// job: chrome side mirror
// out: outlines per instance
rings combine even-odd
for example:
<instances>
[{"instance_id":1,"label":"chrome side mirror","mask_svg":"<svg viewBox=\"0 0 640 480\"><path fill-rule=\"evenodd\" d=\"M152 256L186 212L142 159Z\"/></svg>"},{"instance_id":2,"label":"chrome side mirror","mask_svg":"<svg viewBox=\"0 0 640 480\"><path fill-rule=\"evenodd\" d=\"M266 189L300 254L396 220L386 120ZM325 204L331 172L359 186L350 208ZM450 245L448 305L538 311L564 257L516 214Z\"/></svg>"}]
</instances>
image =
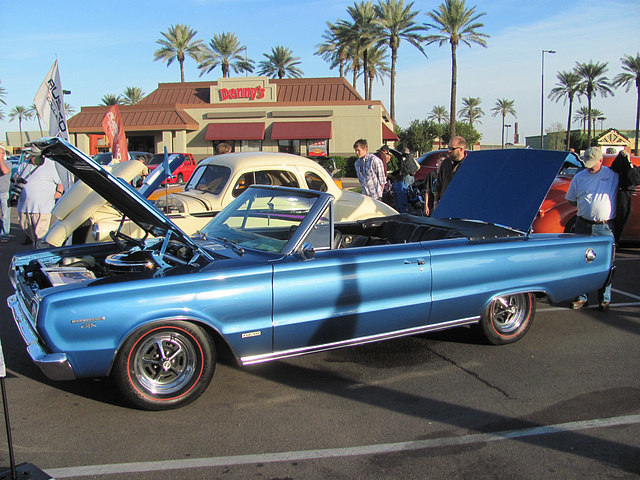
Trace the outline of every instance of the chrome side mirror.
<instances>
[{"instance_id":1,"label":"chrome side mirror","mask_svg":"<svg viewBox=\"0 0 640 480\"><path fill-rule=\"evenodd\" d=\"M310 260L314 258L315 258L315 251L314 247L311 243L305 242L300 253L303 260Z\"/></svg>"}]
</instances>

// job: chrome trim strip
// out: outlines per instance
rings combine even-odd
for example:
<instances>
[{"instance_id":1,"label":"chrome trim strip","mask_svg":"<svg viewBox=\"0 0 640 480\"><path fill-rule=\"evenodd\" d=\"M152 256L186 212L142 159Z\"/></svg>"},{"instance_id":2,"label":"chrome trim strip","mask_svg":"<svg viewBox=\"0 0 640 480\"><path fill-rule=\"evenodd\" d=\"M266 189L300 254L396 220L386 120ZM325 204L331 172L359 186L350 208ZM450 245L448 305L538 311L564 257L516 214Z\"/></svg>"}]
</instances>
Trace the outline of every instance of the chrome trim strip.
<instances>
[{"instance_id":1,"label":"chrome trim strip","mask_svg":"<svg viewBox=\"0 0 640 480\"><path fill-rule=\"evenodd\" d=\"M427 326L416 327L408 329L361 337L354 339L307 347L293 349L264 354L241 357L240 361L242 365L250 365L307 354L330 350L349 346L353 346L423 333L442 330L454 327L476 323L480 320L480 316L471 317Z\"/></svg>"},{"instance_id":2,"label":"chrome trim strip","mask_svg":"<svg viewBox=\"0 0 640 480\"><path fill-rule=\"evenodd\" d=\"M23 339L27 346L27 351L32 360L50 380L75 380L76 377L65 353L55 353L47 354L40 344L36 333L32 327L29 318L25 312L25 307L17 295L13 295L7 299L7 303L13 314L17 326Z\"/></svg>"}]
</instances>

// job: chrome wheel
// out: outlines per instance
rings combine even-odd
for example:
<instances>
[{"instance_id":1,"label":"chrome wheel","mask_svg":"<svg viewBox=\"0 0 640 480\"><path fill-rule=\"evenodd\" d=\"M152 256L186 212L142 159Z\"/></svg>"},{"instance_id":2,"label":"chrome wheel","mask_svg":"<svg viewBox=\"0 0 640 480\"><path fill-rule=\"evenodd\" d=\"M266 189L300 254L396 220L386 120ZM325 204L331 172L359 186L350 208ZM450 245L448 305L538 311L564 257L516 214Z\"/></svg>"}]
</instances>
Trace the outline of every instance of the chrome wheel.
<instances>
[{"instance_id":1,"label":"chrome wheel","mask_svg":"<svg viewBox=\"0 0 640 480\"><path fill-rule=\"evenodd\" d=\"M526 317L525 302L522 295L512 295L495 299L491 306L491 313L493 324L500 333L508 334L518 329L522 324Z\"/></svg>"},{"instance_id":2,"label":"chrome wheel","mask_svg":"<svg viewBox=\"0 0 640 480\"><path fill-rule=\"evenodd\" d=\"M494 298L481 317L480 325L486 338L492 343L497 345L515 342L521 338L526 332L530 326L535 313L535 297L530 293L507 295Z\"/></svg>"},{"instance_id":3,"label":"chrome wheel","mask_svg":"<svg viewBox=\"0 0 640 480\"><path fill-rule=\"evenodd\" d=\"M122 392L133 405L149 410L160 410L180 407L192 402L202 394L212 379L215 367L215 348L212 340L206 332L198 326L184 321L173 321L142 327L127 338L120 350L114 366L113 377Z\"/></svg>"},{"instance_id":4,"label":"chrome wheel","mask_svg":"<svg viewBox=\"0 0 640 480\"><path fill-rule=\"evenodd\" d=\"M153 394L169 394L178 391L188 383L196 371L198 360L194 346L182 334L159 332L145 338L143 343L139 347L133 361L135 377L141 386Z\"/></svg>"}]
</instances>

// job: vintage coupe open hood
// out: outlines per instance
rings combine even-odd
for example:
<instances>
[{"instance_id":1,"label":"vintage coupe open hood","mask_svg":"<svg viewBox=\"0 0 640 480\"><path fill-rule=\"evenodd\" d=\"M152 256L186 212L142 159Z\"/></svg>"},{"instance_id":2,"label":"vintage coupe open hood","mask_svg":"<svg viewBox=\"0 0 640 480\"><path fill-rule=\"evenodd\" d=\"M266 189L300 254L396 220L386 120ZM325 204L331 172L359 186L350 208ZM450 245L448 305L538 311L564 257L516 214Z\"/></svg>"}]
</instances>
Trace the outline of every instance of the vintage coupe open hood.
<instances>
[{"instance_id":1,"label":"vintage coupe open hood","mask_svg":"<svg viewBox=\"0 0 640 480\"><path fill-rule=\"evenodd\" d=\"M432 216L441 219L450 218L481 221L487 223L509 227L518 231L528 233L544 199L567 158L575 158L572 153L526 149L505 149L470 152L462 164L438 205Z\"/></svg>"},{"instance_id":2,"label":"vintage coupe open hood","mask_svg":"<svg viewBox=\"0 0 640 480\"><path fill-rule=\"evenodd\" d=\"M31 143L42 149L43 155L59 163L102 197L115 208L138 225L144 230L154 236L164 236L170 230L182 241L197 248L190 238L180 230L177 226L146 200L132 187L124 181L114 176L88 156L65 140L58 138L44 138Z\"/></svg>"}]
</instances>

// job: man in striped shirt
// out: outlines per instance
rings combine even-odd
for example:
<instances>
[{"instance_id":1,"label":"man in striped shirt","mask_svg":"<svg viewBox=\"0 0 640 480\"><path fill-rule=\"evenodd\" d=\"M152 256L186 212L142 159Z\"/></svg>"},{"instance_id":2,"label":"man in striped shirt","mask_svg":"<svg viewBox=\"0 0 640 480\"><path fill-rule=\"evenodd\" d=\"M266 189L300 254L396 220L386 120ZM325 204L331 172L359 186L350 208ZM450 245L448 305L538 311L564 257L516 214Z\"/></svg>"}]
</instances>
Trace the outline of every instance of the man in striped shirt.
<instances>
[{"instance_id":1,"label":"man in striped shirt","mask_svg":"<svg viewBox=\"0 0 640 480\"><path fill-rule=\"evenodd\" d=\"M362 187L362 193L373 198L378 200L382 197L384 186L386 182L386 178L384 166L380 158L368 152L368 145L366 140L360 139L355 142L353 147L358 158L354 164L357 175Z\"/></svg>"}]
</instances>

